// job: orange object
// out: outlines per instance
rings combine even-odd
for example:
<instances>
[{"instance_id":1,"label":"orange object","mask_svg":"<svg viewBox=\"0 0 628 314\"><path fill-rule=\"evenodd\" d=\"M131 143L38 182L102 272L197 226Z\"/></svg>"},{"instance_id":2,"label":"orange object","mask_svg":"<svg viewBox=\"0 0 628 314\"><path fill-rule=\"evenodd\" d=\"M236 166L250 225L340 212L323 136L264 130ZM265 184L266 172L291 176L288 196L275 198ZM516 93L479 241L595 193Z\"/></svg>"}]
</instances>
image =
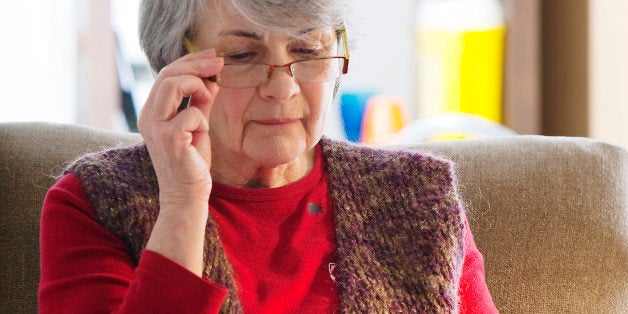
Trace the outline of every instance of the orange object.
<instances>
[{"instance_id":1,"label":"orange object","mask_svg":"<svg viewBox=\"0 0 628 314\"><path fill-rule=\"evenodd\" d=\"M396 135L407 123L407 115L405 106L400 100L392 97L382 96L372 96L369 100L366 106L362 122L361 134L360 139L362 143L381 145L392 144Z\"/></svg>"}]
</instances>

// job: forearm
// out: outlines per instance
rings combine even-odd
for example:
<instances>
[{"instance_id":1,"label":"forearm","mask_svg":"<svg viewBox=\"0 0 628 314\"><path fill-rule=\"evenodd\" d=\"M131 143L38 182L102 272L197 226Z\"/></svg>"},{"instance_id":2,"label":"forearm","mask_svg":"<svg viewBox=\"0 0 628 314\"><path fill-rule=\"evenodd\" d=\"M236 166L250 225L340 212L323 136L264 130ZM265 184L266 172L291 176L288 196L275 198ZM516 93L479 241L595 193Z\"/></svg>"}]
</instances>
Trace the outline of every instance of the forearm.
<instances>
[{"instance_id":1,"label":"forearm","mask_svg":"<svg viewBox=\"0 0 628 314\"><path fill-rule=\"evenodd\" d=\"M119 309L119 313L218 313L227 294L228 290L204 278L199 278L193 273L161 255L147 250L143 254L139 264L135 271L135 279L130 285L123 303Z\"/></svg>"},{"instance_id":2,"label":"forearm","mask_svg":"<svg viewBox=\"0 0 628 314\"><path fill-rule=\"evenodd\" d=\"M187 205L166 205L160 209L160 213L147 244L146 249L156 252L170 259L198 276L202 276L203 262L203 253L206 223L208 218L208 202L202 203L198 202Z\"/></svg>"},{"instance_id":3,"label":"forearm","mask_svg":"<svg viewBox=\"0 0 628 314\"><path fill-rule=\"evenodd\" d=\"M175 262L158 253L144 250L138 266L130 255L126 244L109 232L95 220L94 214L75 176L69 175L60 180L48 193L42 211L40 249L41 271L38 302L40 313L91 312L107 312L138 313L137 309L157 309L164 312L217 312L224 300L227 289L198 276Z\"/></svg>"}]
</instances>

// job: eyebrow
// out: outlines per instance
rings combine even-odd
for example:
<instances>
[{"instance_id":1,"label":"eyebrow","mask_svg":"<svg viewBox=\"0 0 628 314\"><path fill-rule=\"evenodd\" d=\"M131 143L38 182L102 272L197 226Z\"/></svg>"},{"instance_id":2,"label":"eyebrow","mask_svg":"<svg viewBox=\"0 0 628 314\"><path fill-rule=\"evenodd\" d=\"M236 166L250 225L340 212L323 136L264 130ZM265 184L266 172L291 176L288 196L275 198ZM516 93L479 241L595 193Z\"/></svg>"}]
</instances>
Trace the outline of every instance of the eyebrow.
<instances>
[{"instance_id":1,"label":"eyebrow","mask_svg":"<svg viewBox=\"0 0 628 314\"><path fill-rule=\"evenodd\" d=\"M219 36L235 36L248 38L260 41L261 40L263 39L263 35L256 33L252 31L240 30L231 30L229 31L224 31L219 33ZM309 28L298 32L299 35L304 35L316 29L314 28Z\"/></svg>"},{"instance_id":2,"label":"eyebrow","mask_svg":"<svg viewBox=\"0 0 628 314\"><path fill-rule=\"evenodd\" d=\"M262 35L259 34L254 32L242 30L230 30L232 31L227 31L219 33L219 36L233 36L244 37L256 40L262 40Z\"/></svg>"}]
</instances>

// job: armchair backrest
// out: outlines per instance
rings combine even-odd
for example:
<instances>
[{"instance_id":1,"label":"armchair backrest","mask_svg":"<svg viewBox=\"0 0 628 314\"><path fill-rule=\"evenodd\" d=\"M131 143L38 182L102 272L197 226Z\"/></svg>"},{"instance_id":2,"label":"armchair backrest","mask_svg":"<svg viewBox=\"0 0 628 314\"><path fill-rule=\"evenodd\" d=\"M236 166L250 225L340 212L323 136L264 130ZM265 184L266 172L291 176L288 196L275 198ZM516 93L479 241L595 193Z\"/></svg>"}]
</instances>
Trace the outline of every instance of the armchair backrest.
<instances>
[{"instance_id":1,"label":"armchair backrest","mask_svg":"<svg viewBox=\"0 0 628 314\"><path fill-rule=\"evenodd\" d=\"M628 313L628 152L625 148L584 138L530 136L517 136L503 138L420 144L415 148L446 155L457 164L460 189L476 242L485 259L486 280L496 305L503 313Z\"/></svg>"},{"instance_id":2,"label":"armchair backrest","mask_svg":"<svg viewBox=\"0 0 628 314\"><path fill-rule=\"evenodd\" d=\"M37 313L37 289L39 277L39 224L40 212L44 197L49 187L53 184L69 162L83 154L112 146L125 144L141 140L138 134L120 134L87 127L42 123L1 123L0 128L0 250L2 257L0 261L0 313Z\"/></svg>"},{"instance_id":3,"label":"armchair backrest","mask_svg":"<svg viewBox=\"0 0 628 314\"><path fill-rule=\"evenodd\" d=\"M419 144L403 149L416 149L446 156L456 162L460 188L477 245L485 257L487 281L497 307L504 313L574 312L589 313L619 313L628 310L628 151L624 148L588 139L533 136L518 136L502 138ZM142 140L137 134L110 132L87 127L42 123L1 123L0 131L0 249L3 253L0 265L0 313L32 313L37 311L37 288L39 277L39 259L38 246L40 210L45 193L68 163L82 154L112 146L128 144Z\"/></svg>"}]
</instances>

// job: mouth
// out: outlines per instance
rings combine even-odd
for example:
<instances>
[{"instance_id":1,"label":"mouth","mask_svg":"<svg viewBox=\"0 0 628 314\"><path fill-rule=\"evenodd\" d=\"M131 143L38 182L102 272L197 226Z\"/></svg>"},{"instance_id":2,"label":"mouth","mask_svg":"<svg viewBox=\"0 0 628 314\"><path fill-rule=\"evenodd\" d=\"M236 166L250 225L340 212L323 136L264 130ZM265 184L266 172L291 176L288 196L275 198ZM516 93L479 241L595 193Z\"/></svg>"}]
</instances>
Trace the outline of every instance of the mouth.
<instances>
[{"instance_id":1,"label":"mouth","mask_svg":"<svg viewBox=\"0 0 628 314\"><path fill-rule=\"evenodd\" d=\"M300 120L298 119L261 119L259 120L253 120L253 122L258 124L271 126L274 125L285 125L294 123Z\"/></svg>"}]
</instances>

